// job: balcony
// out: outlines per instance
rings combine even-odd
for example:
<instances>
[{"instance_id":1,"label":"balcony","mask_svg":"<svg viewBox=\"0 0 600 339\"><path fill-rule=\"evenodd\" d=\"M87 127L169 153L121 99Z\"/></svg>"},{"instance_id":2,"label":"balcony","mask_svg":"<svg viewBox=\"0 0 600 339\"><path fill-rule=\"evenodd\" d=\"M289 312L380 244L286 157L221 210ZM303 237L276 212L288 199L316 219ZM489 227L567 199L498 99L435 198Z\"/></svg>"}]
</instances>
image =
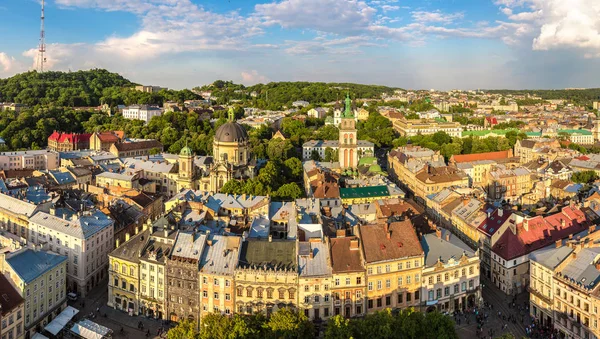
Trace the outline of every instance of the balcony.
<instances>
[{"instance_id":1,"label":"balcony","mask_svg":"<svg viewBox=\"0 0 600 339\"><path fill-rule=\"evenodd\" d=\"M337 306L341 306L341 300L334 300L334 305Z\"/></svg>"}]
</instances>

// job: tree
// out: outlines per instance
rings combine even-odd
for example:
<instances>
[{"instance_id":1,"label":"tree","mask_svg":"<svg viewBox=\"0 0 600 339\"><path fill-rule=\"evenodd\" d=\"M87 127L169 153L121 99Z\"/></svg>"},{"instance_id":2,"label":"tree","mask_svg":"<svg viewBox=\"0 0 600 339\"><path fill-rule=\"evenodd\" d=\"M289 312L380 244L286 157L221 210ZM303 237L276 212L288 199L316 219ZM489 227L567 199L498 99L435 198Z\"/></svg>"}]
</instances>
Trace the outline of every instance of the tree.
<instances>
[{"instance_id":1,"label":"tree","mask_svg":"<svg viewBox=\"0 0 600 339\"><path fill-rule=\"evenodd\" d=\"M310 157L311 160L317 161L321 161L321 157L318 151L316 150L312 150Z\"/></svg>"},{"instance_id":2,"label":"tree","mask_svg":"<svg viewBox=\"0 0 600 339\"><path fill-rule=\"evenodd\" d=\"M301 188L299 187L297 183L294 182L292 183L285 184L279 187L276 192L275 195L282 200L294 200L299 198L303 196L303 192Z\"/></svg>"},{"instance_id":3,"label":"tree","mask_svg":"<svg viewBox=\"0 0 600 339\"><path fill-rule=\"evenodd\" d=\"M291 180L300 180L303 172L303 168L302 163L298 158L294 157L293 157L286 160L285 160L284 164L286 176Z\"/></svg>"},{"instance_id":4,"label":"tree","mask_svg":"<svg viewBox=\"0 0 600 339\"><path fill-rule=\"evenodd\" d=\"M167 333L167 339L193 339L198 338L198 334L197 329L198 325L196 322L188 320L184 320L179 322L177 326L171 329Z\"/></svg>"},{"instance_id":5,"label":"tree","mask_svg":"<svg viewBox=\"0 0 600 339\"><path fill-rule=\"evenodd\" d=\"M339 150L335 150L329 147L326 147L325 152L325 156L324 161L329 162L334 162L339 160Z\"/></svg>"},{"instance_id":6,"label":"tree","mask_svg":"<svg viewBox=\"0 0 600 339\"><path fill-rule=\"evenodd\" d=\"M338 140L339 138L339 129L333 125L327 125L320 128L316 131L315 138L321 140Z\"/></svg>"},{"instance_id":7,"label":"tree","mask_svg":"<svg viewBox=\"0 0 600 339\"><path fill-rule=\"evenodd\" d=\"M352 338L352 330L350 326L350 320L345 318L340 315L332 316L328 321L325 333L325 339L345 339Z\"/></svg>"},{"instance_id":8,"label":"tree","mask_svg":"<svg viewBox=\"0 0 600 339\"><path fill-rule=\"evenodd\" d=\"M288 339L307 338L314 338L314 329L312 324L303 313L287 308L283 308L274 313L273 313L266 325L275 335L278 338Z\"/></svg>"},{"instance_id":9,"label":"tree","mask_svg":"<svg viewBox=\"0 0 600 339\"><path fill-rule=\"evenodd\" d=\"M293 156L295 152L292 143L288 140L275 139L271 139L268 143L266 152L269 159L272 160L276 160L283 161Z\"/></svg>"},{"instance_id":10,"label":"tree","mask_svg":"<svg viewBox=\"0 0 600 339\"><path fill-rule=\"evenodd\" d=\"M243 194L244 184L242 181L235 179L231 179L225 183L221 189L222 194L223 193L232 194Z\"/></svg>"},{"instance_id":11,"label":"tree","mask_svg":"<svg viewBox=\"0 0 600 339\"><path fill-rule=\"evenodd\" d=\"M572 175L571 180L576 183L590 183L595 181L599 178L595 171L589 170L591 171L585 171L577 172Z\"/></svg>"},{"instance_id":12,"label":"tree","mask_svg":"<svg viewBox=\"0 0 600 339\"><path fill-rule=\"evenodd\" d=\"M266 185L273 187L279 187L279 183L281 182L281 169L278 163L274 161L268 161L266 165L262 168L259 171L258 177L259 181Z\"/></svg>"}]
</instances>

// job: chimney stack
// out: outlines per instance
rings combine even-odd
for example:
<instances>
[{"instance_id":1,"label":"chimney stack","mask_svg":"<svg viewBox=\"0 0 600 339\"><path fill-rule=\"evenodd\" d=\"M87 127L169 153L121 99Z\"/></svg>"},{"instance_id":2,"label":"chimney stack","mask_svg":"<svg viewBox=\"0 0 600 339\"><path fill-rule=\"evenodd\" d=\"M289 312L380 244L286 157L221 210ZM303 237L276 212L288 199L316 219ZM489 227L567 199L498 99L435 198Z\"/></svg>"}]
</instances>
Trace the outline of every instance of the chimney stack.
<instances>
[{"instance_id":1,"label":"chimney stack","mask_svg":"<svg viewBox=\"0 0 600 339\"><path fill-rule=\"evenodd\" d=\"M126 242L130 240L130 235L127 231L127 233L125 233L125 240Z\"/></svg>"},{"instance_id":2,"label":"chimney stack","mask_svg":"<svg viewBox=\"0 0 600 339\"><path fill-rule=\"evenodd\" d=\"M351 239L350 244L350 248L351 250L355 250L359 249L359 239L357 238L353 239Z\"/></svg>"},{"instance_id":3,"label":"chimney stack","mask_svg":"<svg viewBox=\"0 0 600 339\"><path fill-rule=\"evenodd\" d=\"M589 225L589 229L588 233L590 234L594 232L595 232L596 225L591 225L590 227Z\"/></svg>"},{"instance_id":4,"label":"chimney stack","mask_svg":"<svg viewBox=\"0 0 600 339\"><path fill-rule=\"evenodd\" d=\"M446 232L445 236L445 240L448 241L450 241L450 232Z\"/></svg>"},{"instance_id":5,"label":"chimney stack","mask_svg":"<svg viewBox=\"0 0 600 339\"><path fill-rule=\"evenodd\" d=\"M557 240L555 243L556 248L560 248L562 245L562 240Z\"/></svg>"},{"instance_id":6,"label":"chimney stack","mask_svg":"<svg viewBox=\"0 0 600 339\"><path fill-rule=\"evenodd\" d=\"M342 238L346 236L346 229L337 229L336 232L336 237L338 238Z\"/></svg>"},{"instance_id":7,"label":"chimney stack","mask_svg":"<svg viewBox=\"0 0 600 339\"><path fill-rule=\"evenodd\" d=\"M572 258L575 259L577 258L577 254L574 250L572 253Z\"/></svg>"},{"instance_id":8,"label":"chimney stack","mask_svg":"<svg viewBox=\"0 0 600 339\"><path fill-rule=\"evenodd\" d=\"M599 261L595 263L595 268L598 270L600 270L600 261Z\"/></svg>"},{"instance_id":9,"label":"chimney stack","mask_svg":"<svg viewBox=\"0 0 600 339\"><path fill-rule=\"evenodd\" d=\"M268 237L268 241L271 242L272 242L272 235L269 235Z\"/></svg>"},{"instance_id":10,"label":"chimney stack","mask_svg":"<svg viewBox=\"0 0 600 339\"><path fill-rule=\"evenodd\" d=\"M501 217L503 216L503 208L499 208L498 211L498 216Z\"/></svg>"},{"instance_id":11,"label":"chimney stack","mask_svg":"<svg viewBox=\"0 0 600 339\"><path fill-rule=\"evenodd\" d=\"M441 230L437 229L436 228L435 233L437 238L441 239Z\"/></svg>"},{"instance_id":12,"label":"chimney stack","mask_svg":"<svg viewBox=\"0 0 600 339\"><path fill-rule=\"evenodd\" d=\"M314 259L314 249L312 248L311 247L309 257L310 259Z\"/></svg>"}]
</instances>

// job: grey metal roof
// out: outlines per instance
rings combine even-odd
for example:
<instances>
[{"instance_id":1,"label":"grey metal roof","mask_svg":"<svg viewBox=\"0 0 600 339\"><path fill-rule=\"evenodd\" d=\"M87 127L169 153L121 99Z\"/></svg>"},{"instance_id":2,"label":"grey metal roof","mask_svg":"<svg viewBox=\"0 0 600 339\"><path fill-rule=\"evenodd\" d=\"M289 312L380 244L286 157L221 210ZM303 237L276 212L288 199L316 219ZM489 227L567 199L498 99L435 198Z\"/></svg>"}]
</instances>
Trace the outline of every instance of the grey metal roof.
<instances>
[{"instance_id":1,"label":"grey metal roof","mask_svg":"<svg viewBox=\"0 0 600 339\"><path fill-rule=\"evenodd\" d=\"M25 215L30 218L37 210L37 206L35 205L0 193L0 208L8 211L14 214L20 214Z\"/></svg>"},{"instance_id":2,"label":"grey metal roof","mask_svg":"<svg viewBox=\"0 0 600 339\"><path fill-rule=\"evenodd\" d=\"M241 244L241 238L236 236L210 235L208 240L212 240L212 245L205 247L201 260L200 267L201 272L223 275L233 275L235 269L237 265L240 246Z\"/></svg>"},{"instance_id":3,"label":"grey metal roof","mask_svg":"<svg viewBox=\"0 0 600 339\"><path fill-rule=\"evenodd\" d=\"M298 268L300 277L318 276L332 275L332 270L329 258L329 249L326 243L319 242L300 242L298 250ZM310 258L310 252L313 252L313 259Z\"/></svg>"},{"instance_id":4,"label":"grey metal roof","mask_svg":"<svg viewBox=\"0 0 600 339\"><path fill-rule=\"evenodd\" d=\"M534 261L548 268L553 270L570 255L573 251L572 247L566 246L562 246L558 248L554 246L551 246L534 251L531 253L529 257L531 261Z\"/></svg>"},{"instance_id":5,"label":"grey metal roof","mask_svg":"<svg viewBox=\"0 0 600 339\"><path fill-rule=\"evenodd\" d=\"M473 257L476 255L471 248L457 237L453 235L447 230L442 230L441 238L438 238L435 233L426 234L422 236L421 243L425 256L425 265L430 267L435 265L441 257L442 262L448 263L449 259L459 260L462 256L464 252L468 257ZM450 241L446 240L446 235L450 235Z\"/></svg>"},{"instance_id":6,"label":"grey metal roof","mask_svg":"<svg viewBox=\"0 0 600 339\"><path fill-rule=\"evenodd\" d=\"M40 225L81 239L86 239L108 227L112 227L115 222L99 210L87 212L86 215L78 216L76 220L72 219L68 220L45 212L39 212L29 219L34 224Z\"/></svg>"},{"instance_id":7,"label":"grey metal roof","mask_svg":"<svg viewBox=\"0 0 600 339\"><path fill-rule=\"evenodd\" d=\"M594 288L600 280L600 271L595 267L595 263L600 257L600 248L583 248L577 255L577 257L566 265L561 272L563 276L571 279L575 283L580 283L589 288Z\"/></svg>"},{"instance_id":8,"label":"grey metal roof","mask_svg":"<svg viewBox=\"0 0 600 339\"><path fill-rule=\"evenodd\" d=\"M174 256L183 258L199 260L205 245L206 239L206 235L202 234L186 232L180 232L177 237L171 254L171 258Z\"/></svg>"}]
</instances>

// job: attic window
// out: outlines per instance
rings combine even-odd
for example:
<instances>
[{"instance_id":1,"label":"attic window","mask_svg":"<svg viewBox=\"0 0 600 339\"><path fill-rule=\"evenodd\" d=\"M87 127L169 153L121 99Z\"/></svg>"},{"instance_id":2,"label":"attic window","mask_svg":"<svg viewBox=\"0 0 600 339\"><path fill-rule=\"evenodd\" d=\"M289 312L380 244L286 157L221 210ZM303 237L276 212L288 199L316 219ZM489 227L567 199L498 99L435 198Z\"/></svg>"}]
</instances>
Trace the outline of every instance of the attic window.
<instances>
[{"instance_id":1,"label":"attic window","mask_svg":"<svg viewBox=\"0 0 600 339\"><path fill-rule=\"evenodd\" d=\"M397 246L400 248L403 247L403 243L401 242L397 242Z\"/></svg>"},{"instance_id":2,"label":"attic window","mask_svg":"<svg viewBox=\"0 0 600 339\"><path fill-rule=\"evenodd\" d=\"M385 250L386 248L384 244L380 244L380 248L381 250Z\"/></svg>"}]
</instances>

